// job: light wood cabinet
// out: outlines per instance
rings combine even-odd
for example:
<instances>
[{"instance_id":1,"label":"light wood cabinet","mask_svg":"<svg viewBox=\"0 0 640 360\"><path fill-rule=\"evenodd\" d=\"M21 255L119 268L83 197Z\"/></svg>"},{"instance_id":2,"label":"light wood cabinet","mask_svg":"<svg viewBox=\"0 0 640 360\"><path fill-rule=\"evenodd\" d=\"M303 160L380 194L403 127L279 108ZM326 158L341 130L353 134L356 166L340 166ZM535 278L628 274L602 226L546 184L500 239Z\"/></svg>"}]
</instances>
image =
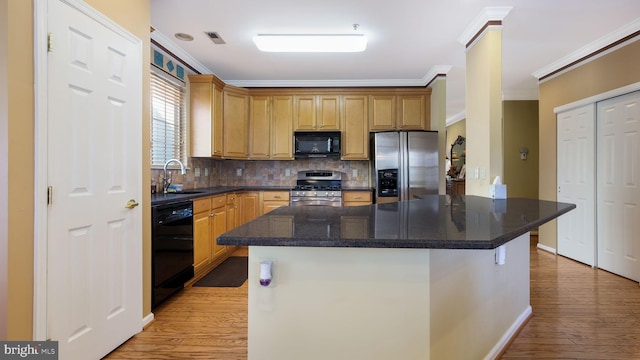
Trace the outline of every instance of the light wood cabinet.
<instances>
[{"instance_id":1,"label":"light wood cabinet","mask_svg":"<svg viewBox=\"0 0 640 360\"><path fill-rule=\"evenodd\" d=\"M413 93L409 94L385 95L370 95L370 104L369 127L370 131L416 130L429 130L429 125L428 121L430 108L430 96L424 93Z\"/></svg>"},{"instance_id":2,"label":"light wood cabinet","mask_svg":"<svg viewBox=\"0 0 640 360\"><path fill-rule=\"evenodd\" d=\"M196 275L210 270L213 265L226 255L226 246L216 244L216 238L226 231L226 198L224 194L212 197L197 199L193 201L193 207L194 215L193 220L194 242L194 271Z\"/></svg>"},{"instance_id":3,"label":"light wood cabinet","mask_svg":"<svg viewBox=\"0 0 640 360\"><path fill-rule=\"evenodd\" d=\"M262 205L262 214L266 214L275 209L279 207L285 206L289 206L290 202L290 191L263 191L262 194L263 198Z\"/></svg>"},{"instance_id":4,"label":"light wood cabinet","mask_svg":"<svg viewBox=\"0 0 640 360\"><path fill-rule=\"evenodd\" d=\"M372 131L387 131L396 129L396 96L390 95L370 95L369 129Z\"/></svg>"},{"instance_id":5,"label":"light wood cabinet","mask_svg":"<svg viewBox=\"0 0 640 360\"><path fill-rule=\"evenodd\" d=\"M242 210L242 219L241 224L244 224L260 216L261 212L260 199L260 192L245 192L241 194Z\"/></svg>"},{"instance_id":6,"label":"light wood cabinet","mask_svg":"<svg viewBox=\"0 0 640 360\"><path fill-rule=\"evenodd\" d=\"M336 130L340 130L340 118L339 95L294 95L294 130L299 131L313 131Z\"/></svg>"},{"instance_id":7,"label":"light wood cabinet","mask_svg":"<svg viewBox=\"0 0 640 360\"><path fill-rule=\"evenodd\" d=\"M212 255L211 253L212 263L226 255L226 246L217 244L216 240L218 236L227 231L227 215L226 210L224 206L212 209L210 224L211 228L211 243Z\"/></svg>"},{"instance_id":8,"label":"light wood cabinet","mask_svg":"<svg viewBox=\"0 0 640 360\"><path fill-rule=\"evenodd\" d=\"M304 96L300 95L296 95L294 98L294 130L315 130L316 124L317 111L316 100L316 96L312 95Z\"/></svg>"},{"instance_id":9,"label":"light wood cabinet","mask_svg":"<svg viewBox=\"0 0 640 360\"><path fill-rule=\"evenodd\" d=\"M398 107L398 113L397 118L398 122L397 127L400 130L428 130L427 122L428 104L426 100L428 98L423 94L406 94L404 95L398 95L397 99Z\"/></svg>"},{"instance_id":10,"label":"light wood cabinet","mask_svg":"<svg viewBox=\"0 0 640 360\"><path fill-rule=\"evenodd\" d=\"M343 206L357 206L368 205L372 204L372 195L371 191L343 190L342 195Z\"/></svg>"},{"instance_id":11,"label":"light wood cabinet","mask_svg":"<svg viewBox=\"0 0 640 360\"><path fill-rule=\"evenodd\" d=\"M242 215L241 206L241 202L237 193L228 193L226 196L227 221L227 231L231 230L241 225Z\"/></svg>"},{"instance_id":12,"label":"light wood cabinet","mask_svg":"<svg viewBox=\"0 0 640 360\"><path fill-rule=\"evenodd\" d=\"M340 130L340 96L336 95L323 95L318 97L319 108L318 109L317 123L315 129L318 130Z\"/></svg>"},{"instance_id":13,"label":"light wood cabinet","mask_svg":"<svg viewBox=\"0 0 640 360\"><path fill-rule=\"evenodd\" d=\"M293 101L293 96L273 96L272 103L271 138L271 159L290 160L294 159L293 152L293 116L294 112Z\"/></svg>"},{"instance_id":14,"label":"light wood cabinet","mask_svg":"<svg viewBox=\"0 0 640 360\"><path fill-rule=\"evenodd\" d=\"M342 125L343 133L341 157L342 160L367 160L369 157L369 141L368 118L368 97L363 95L342 96Z\"/></svg>"},{"instance_id":15,"label":"light wood cabinet","mask_svg":"<svg viewBox=\"0 0 640 360\"><path fill-rule=\"evenodd\" d=\"M270 109L271 97L267 96L250 96L250 103L249 136L249 158L254 159L269 159L270 155L270 142L271 120Z\"/></svg>"},{"instance_id":16,"label":"light wood cabinet","mask_svg":"<svg viewBox=\"0 0 640 360\"><path fill-rule=\"evenodd\" d=\"M249 118L248 109L248 90L227 85L224 89L223 94L223 131L224 135L223 150L223 157L228 158L244 159L248 158L249 153L248 138L249 140L248 125Z\"/></svg>"},{"instance_id":17,"label":"light wood cabinet","mask_svg":"<svg viewBox=\"0 0 640 360\"><path fill-rule=\"evenodd\" d=\"M194 200L193 205L193 210L194 214L193 219L194 255L194 269L195 273L198 273L211 262L211 245L210 240L211 236L210 217L210 210L211 202L209 198L203 199Z\"/></svg>"},{"instance_id":18,"label":"light wood cabinet","mask_svg":"<svg viewBox=\"0 0 640 360\"><path fill-rule=\"evenodd\" d=\"M223 91L224 83L216 77L212 75L193 75L189 76L190 86L190 126L191 156L196 157L222 157L223 153Z\"/></svg>"}]
</instances>

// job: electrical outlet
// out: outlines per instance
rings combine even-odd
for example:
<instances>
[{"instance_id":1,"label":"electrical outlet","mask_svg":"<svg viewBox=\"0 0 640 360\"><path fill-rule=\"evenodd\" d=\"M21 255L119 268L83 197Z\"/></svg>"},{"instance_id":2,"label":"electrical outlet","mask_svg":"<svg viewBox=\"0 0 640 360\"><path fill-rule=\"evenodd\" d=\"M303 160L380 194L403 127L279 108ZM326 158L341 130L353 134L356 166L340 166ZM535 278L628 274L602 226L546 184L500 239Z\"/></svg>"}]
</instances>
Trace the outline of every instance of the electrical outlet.
<instances>
[{"instance_id":1,"label":"electrical outlet","mask_svg":"<svg viewBox=\"0 0 640 360\"><path fill-rule=\"evenodd\" d=\"M286 168L285 171L285 176L288 177L291 175L290 169L288 168Z\"/></svg>"},{"instance_id":2,"label":"electrical outlet","mask_svg":"<svg viewBox=\"0 0 640 360\"><path fill-rule=\"evenodd\" d=\"M201 168L195 168L194 171L194 176L196 177L200 177L201 172L200 169Z\"/></svg>"},{"instance_id":3,"label":"electrical outlet","mask_svg":"<svg viewBox=\"0 0 640 360\"><path fill-rule=\"evenodd\" d=\"M237 168L236 171L236 176L241 177L242 175L242 168Z\"/></svg>"},{"instance_id":4,"label":"electrical outlet","mask_svg":"<svg viewBox=\"0 0 640 360\"><path fill-rule=\"evenodd\" d=\"M204 170L205 175L204 175L205 177L209 176L209 168L205 168L205 172Z\"/></svg>"},{"instance_id":5,"label":"electrical outlet","mask_svg":"<svg viewBox=\"0 0 640 360\"><path fill-rule=\"evenodd\" d=\"M355 178L357 178L358 174L358 170L357 169L353 169L352 172L352 176Z\"/></svg>"}]
</instances>

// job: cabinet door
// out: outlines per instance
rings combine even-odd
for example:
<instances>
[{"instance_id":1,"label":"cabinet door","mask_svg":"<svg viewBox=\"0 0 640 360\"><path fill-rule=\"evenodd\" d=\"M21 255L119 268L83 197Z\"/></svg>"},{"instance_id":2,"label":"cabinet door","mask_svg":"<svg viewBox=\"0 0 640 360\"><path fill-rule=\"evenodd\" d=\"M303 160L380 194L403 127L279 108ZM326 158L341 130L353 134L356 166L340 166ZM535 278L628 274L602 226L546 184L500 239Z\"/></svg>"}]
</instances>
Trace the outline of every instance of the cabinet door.
<instances>
[{"instance_id":1,"label":"cabinet door","mask_svg":"<svg viewBox=\"0 0 640 360\"><path fill-rule=\"evenodd\" d=\"M341 160L367 160L369 151L368 113L368 96L343 96L343 122L342 126L344 138L342 142L342 151Z\"/></svg>"},{"instance_id":2,"label":"cabinet door","mask_svg":"<svg viewBox=\"0 0 640 360\"><path fill-rule=\"evenodd\" d=\"M210 223L211 229L211 235L210 239L211 245L211 259L212 261L224 255L226 251L226 246L222 245L218 245L216 240L218 236L227 231L226 230L227 220L225 206L213 210L211 219Z\"/></svg>"},{"instance_id":3,"label":"cabinet door","mask_svg":"<svg viewBox=\"0 0 640 360\"><path fill-rule=\"evenodd\" d=\"M370 98L369 127L371 131L382 131L395 130L396 124L396 97L392 95L372 95Z\"/></svg>"},{"instance_id":4,"label":"cabinet door","mask_svg":"<svg viewBox=\"0 0 640 360\"><path fill-rule=\"evenodd\" d=\"M316 122L316 97L312 95L308 96L294 96L294 130L315 130Z\"/></svg>"},{"instance_id":5,"label":"cabinet door","mask_svg":"<svg viewBox=\"0 0 640 360\"><path fill-rule=\"evenodd\" d=\"M194 252L194 270L196 274L203 268L211 262L211 248L210 239L211 235L210 220L210 214L207 210L207 212L196 214L193 218Z\"/></svg>"},{"instance_id":6,"label":"cabinet door","mask_svg":"<svg viewBox=\"0 0 640 360\"><path fill-rule=\"evenodd\" d=\"M343 206L355 206L370 205L372 202L372 195L371 191L343 191Z\"/></svg>"},{"instance_id":7,"label":"cabinet door","mask_svg":"<svg viewBox=\"0 0 640 360\"><path fill-rule=\"evenodd\" d=\"M224 90L224 103L223 107L224 119L223 129L224 133L224 142L223 153L224 157L246 159L248 156L248 98L246 94Z\"/></svg>"},{"instance_id":8,"label":"cabinet door","mask_svg":"<svg viewBox=\"0 0 640 360\"><path fill-rule=\"evenodd\" d=\"M271 97L267 96L252 96L250 99L250 120L249 133L250 147L249 158L254 159L268 159L270 154L270 107Z\"/></svg>"},{"instance_id":9,"label":"cabinet door","mask_svg":"<svg viewBox=\"0 0 640 360\"><path fill-rule=\"evenodd\" d=\"M272 123L271 134L271 159L293 159L293 96L274 96L272 100Z\"/></svg>"},{"instance_id":10,"label":"cabinet door","mask_svg":"<svg viewBox=\"0 0 640 360\"><path fill-rule=\"evenodd\" d=\"M426 124L426 95L399 95L397 99L398 103L398 123L397 128L400 130L428 130Z\"/></svg>"},{"instance_id":11,"label":"cabinet door","mask_svg":"<svg viewBox=\"0 0 640 360\"><path fill-rule=\"evenodd\" d=\"M260 216L260 209L259 198L260 200L259 192L247 192L242 195L242 217L241 224L246 223Z\"/></svg>"},{"instance_id":12,"label":"cabinet door","mask_svg":"<svg viewBox=\"0 0 640 360\"><path fill-rule=\"evenodd\" d=\"M316 127L317 130L340 130L340 107L339 105L340 97L336 95L332 95L330 96L319 96L319 106L317 122Z\"/></svg>"},{"instance_id":13,"label":"cabinet door","mask_svg":"<svg viewBox=\"0 0 640 360\"><path fill-rule=\"evenodd\" d=\"M190 83L190 133L191 144L190 149L192 157L221 157L223 137L222 128L222 87L212 75L194 75L189 77Z\"/></svg>"},{"instance_id":14,"label":"cabinet door","mask_svg":"<svg viewBox=\"0 0 640 360\"><path fill-rule=\"evenodd\" d=\"M223 111L223 91L221 86L217 84L214 84L213 89L213 115L212 122L213 120L212 131L213 131L212 138L213 139L212 150L213 150L212 155L219 158L223 156L223 143L224 139L223 128L223 120L224 116Z\"/></svg>"}]
</instances>

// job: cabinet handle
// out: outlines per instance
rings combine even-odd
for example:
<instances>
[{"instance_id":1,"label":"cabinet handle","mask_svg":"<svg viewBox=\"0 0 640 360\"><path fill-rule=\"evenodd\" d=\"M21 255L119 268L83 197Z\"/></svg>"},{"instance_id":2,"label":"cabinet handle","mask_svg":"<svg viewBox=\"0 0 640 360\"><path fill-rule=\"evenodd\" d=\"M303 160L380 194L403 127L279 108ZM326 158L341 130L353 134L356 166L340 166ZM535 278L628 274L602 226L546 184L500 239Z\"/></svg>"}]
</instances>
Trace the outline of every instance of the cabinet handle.
<instances>
[{"instance_id":1,"label":"cabinet handle","mask_svg":"<svg viewBox=\"0 0 640 360\"><path fill-rule=\"evenodd\" d=\"M357 199L361 199L363 197L359 196L357 196L353 198Z\"/></svg>"},{"instance_id":2,"label":"cabinet handle","mask_svg":"<svg viewBox=\"0 0 640 360\"><path fill-rule=\"evenodd\" d=\"M282 197L278 195L276 195L275 194L274 198L278 199Z\"/></svg>"}]
</instances>

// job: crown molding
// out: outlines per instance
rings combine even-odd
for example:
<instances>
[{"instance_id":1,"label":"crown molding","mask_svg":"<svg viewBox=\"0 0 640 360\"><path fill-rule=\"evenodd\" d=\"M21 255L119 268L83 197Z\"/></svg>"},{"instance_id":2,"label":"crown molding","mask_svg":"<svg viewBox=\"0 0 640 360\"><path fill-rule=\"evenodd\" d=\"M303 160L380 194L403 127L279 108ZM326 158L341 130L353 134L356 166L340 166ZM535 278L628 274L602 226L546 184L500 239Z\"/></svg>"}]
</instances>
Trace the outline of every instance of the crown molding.
<instances>
[{"instance_id":1,"label":"crown molding","mask_svg":"<svg viewBox=\"0 0 640 360\"><path fill-rule=\"evenodd\" d=\"M458 113L448 118L447 118L445 122L446 126L449 126L454 124L465 119L466 119L466 111L462 111Z\"/></svg>"},{"instance_id":2,"label":"crown molding","mask_svg":"<svg viewBox=\"0 0 640 360\"><path fill-rule=\"evenodd\" d=\"M579 64L583 64L592 60L596 59L602 50L619 41L640 32L640 17L632 22L590 43L575 51L532 73L539 81L554 74Z\"/></svg>"},{"instance_id":3,"label":"crown molding","mask_svg":"<svg viewBox=\"0 0 640 360\"><path fill-rule=\"evenodd\" d=\"M501 23L511 10L513 7L484 7L481 11L458 38L457 41L466 47L470 47L473 40L486 30L486 25L491 22L498 21ZM495 28L499 26L491 26Z\"/></svg>"},{"instance_id":4,"label":"crown molding","mask_svg":"<svg viewBox=\"0 0 640 360\"><path fill-rule=\"evenodd\" d=\"M442 75L446 76L453 67L449 65L436 65L431 68L424 77L417 79L370 79L332 80L327 80L323 79L319 80L225 80L225 83L235 86L251 88L270 87L422 87L426 86L437 77Z\"/></svg>"},{"instance_id":5,"label":"crown molding","mask_svg":"<svg viewBox=\"0 0 640 360\"><path fill-rule=\"evenodd\" d=\"M154 40L165 48L183 61L187 63L198 71L202 74L214 74L211 70L194 58L169 38L156 29L150 34L150 38Z\"/></svg>"}]
</instances>

